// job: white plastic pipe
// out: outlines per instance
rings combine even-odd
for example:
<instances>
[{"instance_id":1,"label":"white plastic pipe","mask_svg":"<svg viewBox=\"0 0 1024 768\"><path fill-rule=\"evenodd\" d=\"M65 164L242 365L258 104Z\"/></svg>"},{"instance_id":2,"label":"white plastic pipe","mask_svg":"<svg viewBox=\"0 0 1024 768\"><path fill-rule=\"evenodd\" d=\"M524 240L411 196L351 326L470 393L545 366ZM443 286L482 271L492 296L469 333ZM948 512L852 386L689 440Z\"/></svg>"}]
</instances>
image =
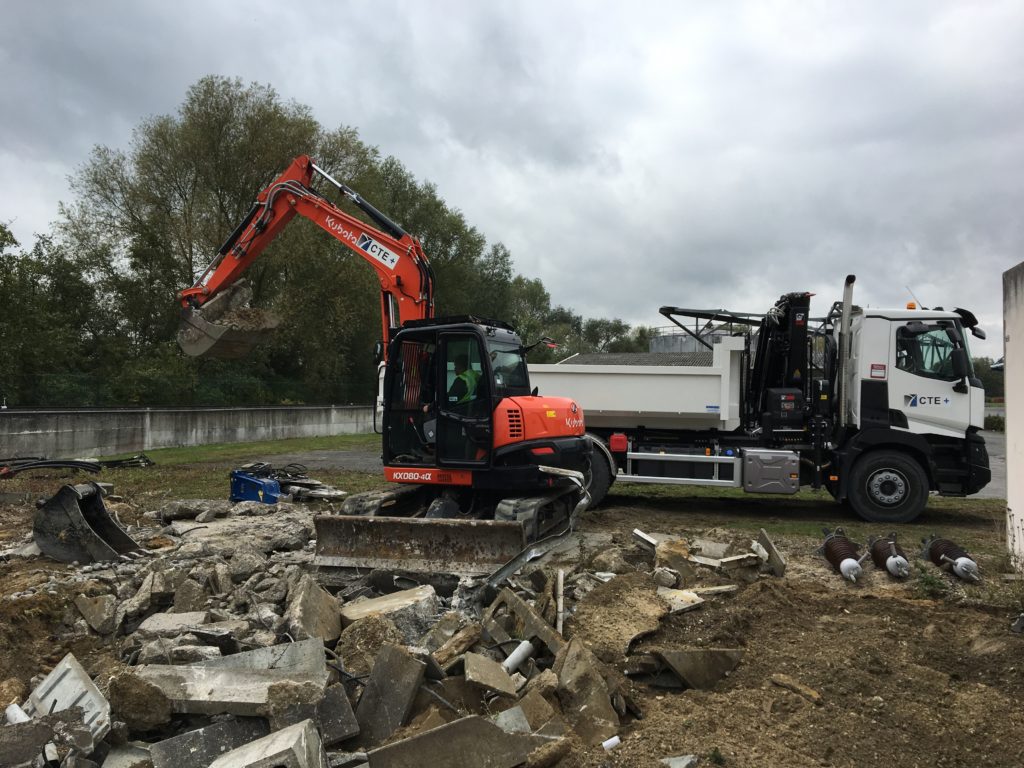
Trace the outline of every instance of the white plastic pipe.
<instances>
[{"instance_id":1,"label":"white plastic pipe","mask_svg":"<svg viewBox=\"0 0 1024 768\"><path fill-rule=\"evenodd\" d=\"M529 640L523 640L515 649L502 663L503 669L510 675L516 670L528 659L536 653L536 649Z\"/></svg>"}]
</instances>

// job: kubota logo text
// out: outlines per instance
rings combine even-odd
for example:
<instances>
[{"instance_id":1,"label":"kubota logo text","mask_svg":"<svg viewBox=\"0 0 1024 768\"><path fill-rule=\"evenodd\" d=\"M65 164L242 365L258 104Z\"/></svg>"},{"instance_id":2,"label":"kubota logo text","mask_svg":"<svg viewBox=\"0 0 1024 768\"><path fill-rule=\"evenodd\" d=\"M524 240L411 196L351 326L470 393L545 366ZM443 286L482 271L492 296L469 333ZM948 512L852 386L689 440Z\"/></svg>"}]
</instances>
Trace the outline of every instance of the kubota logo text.
<instances>
[{"instance_id":1,"label":"kubota logo text","mask_svg":"<svg viewBox=\"0 0 1024 768\"><path fill-rule=\"evenodd\" d=\"M326 216L324 221L326 225L331 231L336 233L343 239L358 245L359 239L355 233L350 229L346 228L344 224L338 221L333 216Z\"/></svg>"}]
</instances>

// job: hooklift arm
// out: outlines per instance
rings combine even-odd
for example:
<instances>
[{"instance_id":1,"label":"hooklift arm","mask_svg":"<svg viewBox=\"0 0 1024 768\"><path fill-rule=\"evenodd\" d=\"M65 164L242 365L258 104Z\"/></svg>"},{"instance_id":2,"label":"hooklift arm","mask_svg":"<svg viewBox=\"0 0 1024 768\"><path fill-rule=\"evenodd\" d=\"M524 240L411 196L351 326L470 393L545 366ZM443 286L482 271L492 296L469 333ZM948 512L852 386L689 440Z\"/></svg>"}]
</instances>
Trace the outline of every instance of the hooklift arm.
<instances>
[{"instance_id":1,"label":"hooklift arm","mask_svg":"<svg viewBox=\"0 0 1024 768\"><path fill-rule=\"evenodd\" d=\"M178 293L185 309L198 309L237 280L296 214L311 220L364 259L376 270L381 286L382 330L386 348L392 330L406 320L425 319L433 316L433 272L418 240L371 205L352 189L334 179L303 154L296 158L284 172L261 192L249 212L220 248L216 257L192 287ZM364 212L380 229L375 229L350 215L309 187L314 172L331 183L350 201Z\"/></svg>"}]
</instances>

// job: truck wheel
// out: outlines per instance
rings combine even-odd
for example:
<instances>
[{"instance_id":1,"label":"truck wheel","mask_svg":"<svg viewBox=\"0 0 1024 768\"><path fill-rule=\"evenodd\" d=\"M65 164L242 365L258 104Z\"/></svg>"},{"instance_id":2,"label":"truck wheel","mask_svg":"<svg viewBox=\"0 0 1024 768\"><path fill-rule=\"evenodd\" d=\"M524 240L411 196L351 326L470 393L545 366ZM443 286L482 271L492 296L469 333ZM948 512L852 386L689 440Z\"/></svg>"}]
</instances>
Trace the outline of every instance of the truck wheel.
<instances>
[{"instance_id":1,"label":"truck wheel","mask_svg":"<svg viewBox=\"0 0 1024 768\"><path fill-rule=\"evenodd\" d=\"M612 482L611 471L606 457L600 451L595 449L591 458L590 469L586 476L587 488L591 498L589 509L597 506L603 501Z\"/></svg>"},{"instance_id":2,"label":"truck wheel","mask_svg":"<svg viewBox=\"0 0 1024 768\"><path fill-rule=\"evenodd\" d=\"M928 482L925 472L918 462L904 453L890 450L878 450L863 456L853 467L848 498L853 510L862 518L871 522L901 523L913 520L925 509L928 496Z\"/></svg>"}]
</instances>

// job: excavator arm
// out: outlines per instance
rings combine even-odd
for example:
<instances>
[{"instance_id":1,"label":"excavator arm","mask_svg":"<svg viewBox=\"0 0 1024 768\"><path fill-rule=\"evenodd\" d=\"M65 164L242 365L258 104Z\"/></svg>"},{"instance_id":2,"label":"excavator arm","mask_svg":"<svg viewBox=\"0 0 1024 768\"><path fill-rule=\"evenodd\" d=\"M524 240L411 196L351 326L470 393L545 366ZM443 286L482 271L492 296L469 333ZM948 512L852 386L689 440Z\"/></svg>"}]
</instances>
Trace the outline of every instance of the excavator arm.
<instances>
[{"instance_id":1,"label":"excavator arm","mask_svg":"<svg viewBox=\"0 0 1024 768\"><path fill-rule=\"evenodd\" d=\"M250 211L222 245L214 259L193 286L179 293L183 309L179 344L187 354L220 357L243 357L278 324L273 316L250 310L240 313L238 305L246 303L250 295L240 277L296 215L306 217L361 257L376 271L381 287L382 337L386 347L393 331L406 321L433 317L433 272L419 242L345 184L338 182L305 155L297 157L288 168L259 194ZM374 228L342 210L310 187L314 174L325 179L381 229Z\"/></svg>"}]
</instances>

